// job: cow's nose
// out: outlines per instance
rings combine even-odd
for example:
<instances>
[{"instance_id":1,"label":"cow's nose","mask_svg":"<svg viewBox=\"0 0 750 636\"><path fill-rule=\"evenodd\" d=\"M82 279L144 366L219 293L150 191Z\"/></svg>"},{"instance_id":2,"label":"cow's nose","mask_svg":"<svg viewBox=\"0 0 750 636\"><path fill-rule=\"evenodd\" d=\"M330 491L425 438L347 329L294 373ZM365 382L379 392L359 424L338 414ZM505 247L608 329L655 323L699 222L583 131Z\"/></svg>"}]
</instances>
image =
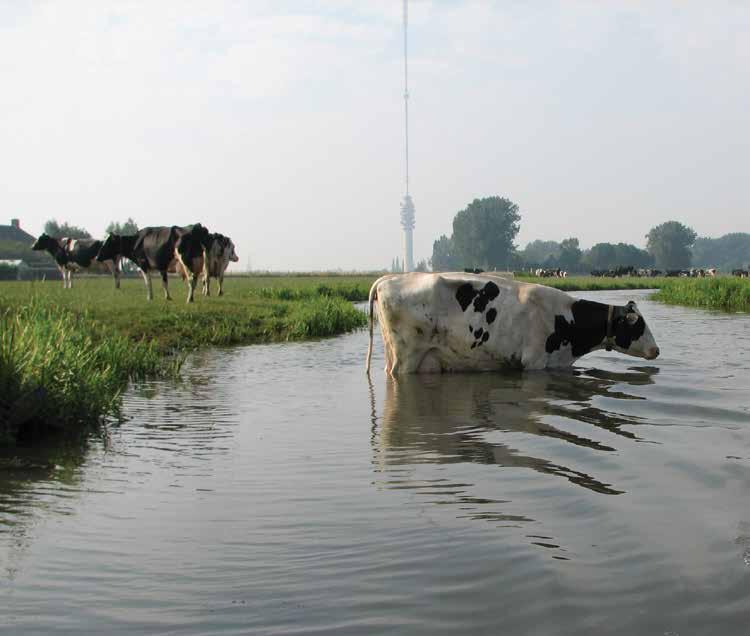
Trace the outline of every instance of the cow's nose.
<instances>
[{"instance_id":1,"label":"cow's nose","mask_svg":"<svg viewBox=\"0 0 750 636\"><path fill-rule=\"evenodd\" d=\"M660 351L659 347L654 347L649 350L648 360L649 359L654 359L658 357L660 353Z\"/></svg>"}]
</instances>

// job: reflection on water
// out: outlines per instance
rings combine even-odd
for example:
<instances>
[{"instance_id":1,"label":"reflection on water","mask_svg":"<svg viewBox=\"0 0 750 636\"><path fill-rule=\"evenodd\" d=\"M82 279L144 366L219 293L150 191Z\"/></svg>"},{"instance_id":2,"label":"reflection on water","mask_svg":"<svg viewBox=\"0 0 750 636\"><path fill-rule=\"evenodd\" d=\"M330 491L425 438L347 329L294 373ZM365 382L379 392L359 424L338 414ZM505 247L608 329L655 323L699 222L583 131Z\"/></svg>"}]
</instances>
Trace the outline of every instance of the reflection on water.
<instances>
[{"instance_id":1,"label":"reflection on water","mask_svg":"<svg viewBox=\"0 0 750 636\"><path fill-rule=\"evenodd\" d=\"M592 396L605 396L615 399L643 399L622 390L611 390L614 385L643 385L651 383L658 369L643 367L624 373L587 375L578 371L547 373L507 374L475 374L440 376L411 376L386 380L386 394L381 425L376 443L376 451L383 468L425 462L444 463L469 462L527 469L560 476L576 484L603 494L619 494L623 491L592 476L543 458L527 455L502 440L511 432L558 439L574 445L604 452L616 451L614 447L590 437L554 426L556 418L575 421L633 439L641 439L622 427L638 425L638 417L625 416L591 405Z\"/></svg>"},{"instance_id":2,"label":"reflection on water","mask_svg":"<svg viewBox=\"0 0 750 636\"><path fill-rule=\"evenodd\" d=\"M655 305L630 292L589 295L604 302L623 302L635 295L663 350L657 364L646 365L615 354L595 353L569 372L414 376L393 380L376 371L369 382L362 371L368 336L362 332L319 342L202 351L190 357L180 382L145 382L132 387L125 396L122 421L110 423L103 436L0 460L0 624L8 633L532 633L555 634L746 634L748 594L750 594L750 318ZM383 367L381 344L376 340L374 368Z\"/></svg>"}]
</instances>

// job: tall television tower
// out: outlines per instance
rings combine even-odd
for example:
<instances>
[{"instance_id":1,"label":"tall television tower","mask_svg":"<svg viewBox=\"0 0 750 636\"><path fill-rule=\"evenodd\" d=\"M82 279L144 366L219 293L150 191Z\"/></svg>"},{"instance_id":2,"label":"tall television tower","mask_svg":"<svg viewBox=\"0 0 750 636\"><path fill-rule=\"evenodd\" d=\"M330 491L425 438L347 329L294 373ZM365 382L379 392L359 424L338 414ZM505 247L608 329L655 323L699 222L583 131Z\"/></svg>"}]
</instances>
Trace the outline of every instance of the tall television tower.
<instances>
[{"instance_id":1,"label":"tall television tower","mask_svg":"<svg viewBox=\"0 0 750 636\"><path fill-rule=\"evenodd\" d=\"M413 271L414 267L413 256L413 231L415 224L415 208L409 192L409 151L408 128L408 101L409 97L408 86L407 41L407 33L408 15L407 0L403 0L404 53L404 77L405 133L405 178L406 192L400 210L400 221L404 232L403 249L403 268L405 272Z\"/></svg>"}]
</instances>

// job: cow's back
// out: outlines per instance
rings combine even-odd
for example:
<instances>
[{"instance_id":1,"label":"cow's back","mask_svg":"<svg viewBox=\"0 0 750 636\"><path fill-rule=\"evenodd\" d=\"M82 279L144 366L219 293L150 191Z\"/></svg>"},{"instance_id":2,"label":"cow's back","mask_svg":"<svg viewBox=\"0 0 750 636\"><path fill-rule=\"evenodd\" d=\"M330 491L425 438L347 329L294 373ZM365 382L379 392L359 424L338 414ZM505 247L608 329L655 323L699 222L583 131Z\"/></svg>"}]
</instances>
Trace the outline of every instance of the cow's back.
<instances>
[{"instance_id":1,"label":"cow's back","mask_svg":"<svg viewBox=\"0 0 750 636\"><path fill-rule=\"evenodd\" d=\"M420 371L487 370L521 366L521 358L528 335L527 327L537 314L536 285L521 283L493 274L476 275L464 273L414 274L385 276L375 283L382 331L386 348L387 364L391 373L407 373Z\"/></svg>"},{"instance_id":2,"label":"cow's back","mask_svg":"<svg viewBox=\"0 0 750 636\"><path fill-rule=\"evenodd\" d=\"M176 235L173 227L148 227L139 230L133 250L133 254L137 264L141 267L166 271L174 260Z\"/></svg>"}]
</instances>

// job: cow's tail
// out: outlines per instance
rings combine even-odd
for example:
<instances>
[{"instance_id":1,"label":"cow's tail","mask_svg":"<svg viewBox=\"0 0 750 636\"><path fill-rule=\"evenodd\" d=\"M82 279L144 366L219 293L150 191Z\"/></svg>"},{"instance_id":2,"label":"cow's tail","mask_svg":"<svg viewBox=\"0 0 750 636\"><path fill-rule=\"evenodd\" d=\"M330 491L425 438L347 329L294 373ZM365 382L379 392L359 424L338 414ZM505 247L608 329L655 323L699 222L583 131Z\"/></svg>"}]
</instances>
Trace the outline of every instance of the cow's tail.
<instances>
[{"instance_id":1,"label":"cow's tail","mask_svg":"<svg viewBox=\"0 0 750 636\"><path fill-rule=\"evenodd\" d=\"M378 280L372 286L369 293L369 312L368 316L369 324L369 342L366 361L366 372L369 376L370 370L373 343L373 333L374 311L374 303L377 299L377 292Z\"/></svg>"}]
</instances>

